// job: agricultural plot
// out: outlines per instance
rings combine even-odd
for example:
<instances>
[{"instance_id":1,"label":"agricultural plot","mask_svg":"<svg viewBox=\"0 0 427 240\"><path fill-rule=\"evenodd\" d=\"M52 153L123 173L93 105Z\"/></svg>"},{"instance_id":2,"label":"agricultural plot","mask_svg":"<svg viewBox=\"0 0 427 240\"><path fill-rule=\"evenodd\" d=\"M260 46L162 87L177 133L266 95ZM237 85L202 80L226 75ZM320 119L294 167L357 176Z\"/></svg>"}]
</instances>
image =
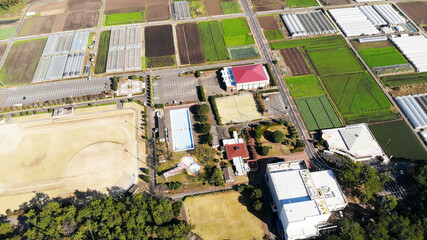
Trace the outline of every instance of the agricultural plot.
<instances>
[{"instance_id":1,"label":"agricultural plot","mask_svg":"<svg viewBox=\"0 0 427 240\"><path fill-rule=\"evenodd\" d=\"M420 25L424 25L427 24L427 2L424 2L419 1L415 2L407 2L397 3L397 6L400 8L413 19L416 23Z\"/></svg>"},{"instance_id":2,"label":"agricultural plot","mask_svg":"<svg viewBox=\"0 0 427 240\"><path fill-rule=\"evenodd\" d=\"M279 30L265 30L263 31L265 36L267 40L271 41L274 40L278 40L283 39L283 36Z\"/></svg>"},{"instance_id":3,"label":"agricultural plot","mask_svg":"<svg viewBox=\"0 0 427 240\"><path fill-rule=\"evenodd\" d=\"M317 77L314 75L307 75L305 76L287 77L284 79L289 90L293 98L307 97L321 95L325 94L323 90L318 81Z\"/></svg>"},{"instance_id":4,"label":"agricultural plot","mask_svg":"<svg viewBox=\"0 0 427 240\"><path fill-rule=\"evenodd\" d=\"M142 27L138 26L136 27L116 28L112 29L110 39L108 54L106 71L109 72L123 71L136 70L141 69L142 65Z\"/></svg>"},{"instance_id":5,"label":"agricultural plot","mask_svg":"<svg viewBox=\"0 0 427 240\"><path fill-rule=\"evenodd\" d=\"M403 64L407 63L406 59L403 57L395 47L386 47L384 48L377 48L363 49L358 51L359 53L370 68L386 66L394 65Z\"/></svg>"},{"instance_id":6,"label":"agricultural plot","mask_svg":"<svg viewBox=\"0 0 427 240\"><path fill-rule=\"evenodd\" d=\"M15 32L17 28L17 26L10 26L12 27L8 27L0 28L0 40L8 39L12 37Z\"/></svg>"},{"instance_id":7,"label":"agricultural plot","mask_svg":"<svg viewBox=\"0 0 427 240\"><path fill-rule=\"evenodd\" d=\"M38 38L40 39L18 41L14 42L1 70L0 71L0 81L2 81L4 85L18 85L28 83L30 83L36 70L38 62L42 54L43 49L46 42L48 38Z\"/></svg>"},{"instance_id":8,"label":"agricultural plot","mask_svg":"<svg viewBox=\"0 0 427 240\"><path fill-rule=\"evenodd\" d=\"M168 20L170 19L169 2L168 0L146 0L147 9L146 13L146 17L148 22L159 21Z\"/></svg>"},{"instance_id":9,"label":"agricultural plot","mask_svg":"<svg viewBox=\"0 0 427 240\"><path fill-rule=\"evenodd\" d=\"M253 38L250 34L250 30L247 23L245 19L239 18L235 18L237 19L225 19L221 21L221 27L224 38L225 43L227 47L230 47L246 45L251 45L255 43L255 42Z\"/></svg>"},{"instance_id":10,"label":"agricultural plot","mask_svg":"<svg viewBox=\"0 0 427 240\"><path fill-rule=\"evenodd\" d=\"M49 16L41 16L27 17L25 18L23 23L18 32L17 36L21 37L22 36L26 36L43 34L52 32L51 31L55 21L56 15L53 15Z\"/></svg>"},{"instance_id":11,"label":"agricultural plot","mask_svg":"<svg viewBox=\"0 0 427 240\"><path fill-rule=\"evenodd\" d=\"M175 64L175 58L171 55L175 55L175 49L172 30L172 25L162 25L160 26L151 26L145 28L145 55L148 59L147 58L148 63L152 63L148 67L162 67L166 64L171 64L168 66ZM162 65L155 64L153 63L159 63ZM163 59L166 62L162 62ZM173 62L170 61L173 60Z\"/></svg>"},{"instance_id":12,"label":"agricultural plot","mask_svg":"<svg viewBox=\"0 0 427 240\"><path fill-rule=\"evenodd\" d=\"M7 44L6 43L2 43L1 45L0 43L0 60L2 58L5 51L7 47Z\"/></svg>"},{"instance_id":13,"label":"agricultural plot","mask_svg":"<svg viewBox=\"0 0 427 240\"><path fill-rule=\"evenodd\" d=\"M238 59L246 59L257 58L260 56L257 48L256 47L248 46L246 47L232 47L228 48L228 50L230 54L231 59L235 60Z\"/></svg>"},{"instance_id":14,"label":"agricultural plot","mask_svg":"<svg viewBox=\"0 0 427 240\"><path fill-rule=\"evenodd\" d=\"M242 11L238 2L236 1L221 1L220 4L223 14L228 14L241 13Z\"/></svg>"},{"instance_id":15,"label":"agricultural plot","mask_svg":"<svg viewBox=\"0 0 427 240\"><path fill-rule=\"evenodd\" d=\"M321 79L333 101L340 111L342 116L346 119L347 123L355 123L364 122L370 120L375 121L395 119L398 116L390 111L392 105L375 81L368 72L364 71L363 72L353 73L323 77Z\"/></svg>"},{"instance_id":16,"label":"agricultural plot","mask_svg":"<svg viewBox=\"0 0 427 240\"><path fill-rule=\"evenodd\" d=\"M111 34L111 31L103 31L100 36L99 44L98 49L96 62L95 69L95 73L102 73L106 72L106 68L108 56L110 38Z\"/></svg>"},{"instance_id":17,"label":"agricultural plot","mask_svg":"<svg viewBox=\"0 0 427 240\"><path fill-rule=\"evenodd\" d=\"M105 11L104 13L108 15L109 14L123 13L134 12L138 12L145 11L146 7L146 2L145 0L141 1L137 0L107 0L106 2Z\"/></svg>"},{"instance_id":18,"label":"agricultural plot","mask_svg":"<svg viewBox=\"0 0 427 240\"><path fill-rule=\"evenodd\" d=\"M363 66L361 64L348 47L344 48L325 49L313 50L309 50L308 53L309 58L313 65L316 71L319 76L333 75L347 73L356 72L364 70Z\"/></svg>"},{"instance_id":19,"label":"agricultural plot","mask_svg":"<svg viewBox=\"0 0 427 240\"><path fill-rule=\"evenodd\" d=\"M229 57L222 34L221 35L221 30L217 21L211 21L207 22L199 22L199 28L203 47L206 58L209 61L213 61L229 59Z\"/></svg>"},{"instance_id":20,"label":"agricultural plot","mask_svg":"<svg viewBox=\"0 0 427 240\"><path fill-rule=\"evenodd\" d=\"M307 64L304 57L298 48L289 48L285 49L282 49L280 52L283 59L285 63L290 69L292 75L296 76L310 74L312 73L311 70Z\"/></svg>"},{"instance_id":21,"label":"agricultural plot","mask_svg":"<svg viewBox=\"0 0 427 240\"><path fill-rule=\"evenodd\" d=\"M297 106L306 126L309 131L328 128L341 127L342 125L337 116L333 108L324 94L321 96L310 97L304 98L299 98L295 100Z\"/></svg>"},{"instance_id":22,"label":"agricultural plot","mask_svg":"<svg viewBox=\"0 0 427 240\"><path fill-rule=\"evenodd\" d=\"M216 104L223 124L230 123L234 123L245 122L254 120L262 118L262 116L257 110L255 101L253 96L250 92L245 94L235 95L218 98L215 99Z\"/></svg>"},{"instance_id":23,"label":"agricultural plot","mask_svg":"<svg viewBox=\"0 0 427 240\"><path fill-rule=\"evenodd\" d=\"M114 14L104 15L103 24L105 26L110 26L128 24L138 23L145 22L145 12L130 12L128 13L118 13Z\"/></svg>"},{"instance_id":24,"label":"agricultural plot","mask_svg":"<svg viewBox=\"0 0 427 240\"><path fill-rule=\"evenodd\" d=\"M419 141L404 120L401 120L384 123L368 125L371 131L385 152L389 156L393 156L391 160L402 161L406 161L427 160L427 153L423 145Z\"/></svg>"},{"instance_id":25,"label":"agricultural plot","mask_svg":"<svg viewBox=\"0 0 427 240\"><path fill-rule=\"evenodd\" d=\"M312 6L318 6L318 4L316 0L285 0L289 8L309 7Z\"/></svg>"},{"instance_id":26,"label":"agricultural plot","mask_svg":"<svg viewBox=\"0 0 427 240\"><path fill-rule=\"evenodd\" d=\"M203 0L190 0L189 2L188 0L189 10L192 18L203 17L209 16L208 15L205 3L207 3Z\"/></svg>"},{"instance_id":27,"label":"agricultural plot","mask_svg":"<svg viewBox=\"0 0 427 240\"><path fill-rule=\"evenodd\" d=\"M303 47L307 50L311 50L327 48L336 48L348 46L347 45L345 41L341 36L337 35L332 35L334 36L327 36L311 38L307 38L294 40L289 41L289 40L274 42L270 44L271 49L275 50L296 47Z\"/></svg>"},{"instance_id":28,"label":"agricultural plot","mask_svg":"<svg viewBox=\"0 0 427 240\"><path fill-rule=\"evenodd\" d=\"M338 5L348 4L351 2L348 0L320 0L320 2L323 6Z\"/></svg>"},{"instance_id":29,"label":"agricultural plot","mask_svg":"<svg viewBox=\"0 0 427 240\"><path fill-rule=\"evenodd\" d=\"M254 11L258 12L262 11L279 10L283 9L283 8L287 7L285 1L281 0L251 0L251 4L253 7Z\"/></svg>"},{"instance_id":30,"label":"agricultural plot","mask_svg":"<svg viewBox=\"0 0 427 240\"><path fill-rule=\"evenodd\" d=\"M79 11L73 12L68 14L65 22L63 30L65 31L82 29L95 27L97 24L99 14L99 10L93 10L89 11Z\"/></svg>"},{"instance_id":31,"label":"agricultural plot","mask_svg":"<svg viewBox=\"0 0 427 240\"><path fill-rule=\"evenodd\" d=\"M262 16L258 17L258 20L263 30L265 36L267 40L276 40L283 39L283 36L280 30L279 31L279 26L274 17L269 15L270 16Z\"/></svg>"},{"instance_id":32,"label":"agricultural plot","mask_svg":"<svg viewBox=\"0 0 427 240\"><path fill-rule=\"evenodd\" d=\"M384 85L389 86L403 85L407 84L422 83L427 82L427 74L426 72L424 73L415 73L402 75L398 75L383 77L381 79L384 84Z\"/></svg>"},{"instance_id":33,"label":"agricultural plot","mask_svg":"<svg viewBox=\"0 0 427 240\"><path fill-rule=\"evenodd\" d=\"M191 18L189 7L189 5L187 1L175 1L173 4L174 15L175 19L186 19Z\"/></svg>"},{"instance_id":34,"label":"agricultural plot","mask_svg":"<svg viewBox=\"0 0 427 240\"><path fill-rule=\"evenodd\" d=\"M223 13L223 12L220 5L221 1L222 0L205 0L205 7L207 15L210 16L222 15Z\"/></svg>"},{"instance_id":35,"label":"agricultural plot","mask_svg":"<svg viewBox=\"0 0 427 240\"><path fill-rule=\"evenodd\" d=\"M187 23L185 24L177 24L176 28L178 43L178 47L180 58L180 64L196 64L200 63L205 62L205 56L199 32L199 28L197 23Z\"/></svg>"}]
</instances>

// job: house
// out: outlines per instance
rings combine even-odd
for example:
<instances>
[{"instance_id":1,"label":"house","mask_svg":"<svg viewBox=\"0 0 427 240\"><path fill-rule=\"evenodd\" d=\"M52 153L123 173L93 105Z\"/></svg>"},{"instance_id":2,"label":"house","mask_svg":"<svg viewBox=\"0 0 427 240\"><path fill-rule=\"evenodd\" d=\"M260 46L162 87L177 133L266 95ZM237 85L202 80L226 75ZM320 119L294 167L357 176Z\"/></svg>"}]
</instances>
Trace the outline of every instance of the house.
<instances>
[{"instance_id":1,"label":"house","mask_svg":"<svg viewBox=\"0 0 427 240\"><path fill-rule=\"evenodd\" d=\"M232 163L236 170L235 174L238 175L243 175L250 171L249 165L243 160L245 160L249 159L249 153L246 144L242 138L238 138L237 132L235 130L233 133L233 138L231 139L225 139L224 138L223 143L227 157L228 160L233 162Z\"/></svg>"},{"instance_id":2,"label":"house","mask_svg":"<svg viewBox=\"0 0 427 240\"><path fill-rule=\"evenodd\" d=\"M332 129L322 130L322 139L326 141L328 146L328 150L331 152L348 157L354 161L365 161L373 159L378 159L382 158L384 162L388 162L389 158L385 154L366 124L361 124L349 125L345 127Z\"/></svg>"},{"instance_id":3,"label":"house","mask_svg":"<svg viewBox=\"0 0 427 240\"><path fill-rule=\"evenodd\" d=\"M265 66L261 64L254 64L250 65L231 67L224 67L221 71L222 78L226 86L227 91L235 92L239 90L246 90L259 88L266 87L269 83L270 78Z\"/></svg>"},{"instance_id":4,"label":"house","mask_svg":"<svg viewBox=\"0 0 427 240\"><path fill-rule=\"evenodd\" d=\"M155 122L157 137L158 137L160 142L168 142L168 130L166 126L164 115L164 112L162 111L157 111L155 114Z\"/></svg>"},{"instance_id":5,"label":"house","mask_svg":"<svg viewBox=\"0 0 427 240\"><path fill-rule=\"evenodd\" d=\"M234 182L235 180L235 173L234 175L232 167L228 166L230 167L223 168L225 182L227 183Z\"/></svg>"},{"instance_id":6,"label":"house","mask_svg":"<svg viewBox=\"0 0 427 240\"><path fill-rule=\"evenodd\" d=\"M319 232L323 227L327 227L327 221L331 215L331 211L336 211L345 209L347 202L335 177L332 171L328 170L315 172L309 172L303 161L296 161L294 162L283 162L268 164L265 175L266 181L272 196L272 209L277 213L279 220L277 224L282 236L288 240L312 238L319 236Z\"/></svg>"}]
</instances>

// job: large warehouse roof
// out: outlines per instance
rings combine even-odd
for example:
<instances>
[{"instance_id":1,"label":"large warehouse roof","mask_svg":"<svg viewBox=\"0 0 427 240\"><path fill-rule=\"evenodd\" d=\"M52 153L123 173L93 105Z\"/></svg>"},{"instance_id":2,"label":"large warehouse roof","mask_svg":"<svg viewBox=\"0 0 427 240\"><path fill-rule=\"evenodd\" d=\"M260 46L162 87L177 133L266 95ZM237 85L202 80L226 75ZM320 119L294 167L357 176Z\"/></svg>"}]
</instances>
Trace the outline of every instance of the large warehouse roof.
<instances>
[{"instance_id":1,"label":"large warehouse roof","mask_svg":"<svg viewBox=\"0 0 427 240\"><path fill-rule=\"evenodd\" d=\"M189 110L187 107L187 109L183 109L171 110L170 113L171 125L172 137L173 151L180 151L192 149L194 148L193 138L192 134L191 125Z\"/></svg>"},{"instance_id":2,"label":"large warehouse roof","mask_svg":"<svg viewBox=\"0 0 427 240\"><path fill-rule=\"evenodd\" d=\"M391 38L391 40L397 47L414 66L418 70L416 71L422 72L427 71L427 39L421 35L416 36L404 36Z\"/></svg>"},{"instance_id":3,"label":"large warehouse roof","mask_svg":"<svg viewBox=\"0 0 427 240\"><path fill-rule=\"evenodd\" d=\"M237 84L242 83L254 82L263 81L269 80L268 74L265 68L262 64L255 64L253 65L248 65L242 66L232 67L232 71L234 76L235 81Z\"/></svg>"},{"instance_id":4,"label":"large warehouse roof","mask_svg":"<svg viewBox=\"0 0 427 240\"><path fill-rule=\"evenodd\" d=\"M427 94L421 94L423 95L409 96L411 95L407 96L398 97L395 99L399 106L408 118L415 129L420 129L427 128L427 116L426 112Z\"/></svg>"},{"instance_id":5,"label":"large warehouse roof","mask_svg":"<svg viewBox=\"0 0 427 240\"><path fill-rule=\"evenodd\" d=\"M286 26L292 36L299 36L321 34L328 33L332 33L336 31L333 25L329 21L326 17L323 12L319 11L310 11L312 12L296 13L298 14L292 13L288 13L280 15Z\"/></svg>"},{"instance_id":6,"label":"large warehouse roof","mask_svg":"<svg viewBox=\"0 0 427 240\"><path fill-rule=\"evenodd\" d=\"M391 4L381 4L379 5L375 5L373 6L375 9L388 23L393 25L398 24L404 23L406 22L405 18L404 18L393 8Z\"/></svg>"},{"instance_id":7,"label":"large warehouse roof","mask_svg":"<svg viewBox=\"0 0 427 240\"><path fill-rule=\"evenodd\" d=\"M360 9L356 7L351 8L334 9L328 10L346 36L352 36L369 35L378 34L379 32L378 30L367 17L368 16L364 15Z\"/></svg>"}]
</instances>

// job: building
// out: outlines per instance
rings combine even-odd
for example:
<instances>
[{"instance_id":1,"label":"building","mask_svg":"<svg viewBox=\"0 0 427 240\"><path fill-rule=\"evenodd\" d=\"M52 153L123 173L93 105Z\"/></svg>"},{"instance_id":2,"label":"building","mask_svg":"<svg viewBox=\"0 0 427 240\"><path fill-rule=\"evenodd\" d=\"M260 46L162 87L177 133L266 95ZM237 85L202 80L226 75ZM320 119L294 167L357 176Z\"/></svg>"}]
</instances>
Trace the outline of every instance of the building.
<instances>
[{"instance_id":1,"label":"building","mask_svg":"<svg viewBox=\"0 0 427 240\"><path fill-rule=\"evenodd\" d=\"M181 151L193 149L194 147L193 137L189 109L185 108L186 109L176 109L170 111L171 127L172 139L173 151Z\"/></svg>"},{"instance_id":2,"label":"building","mask_svg":"<svg viewBox=\"0 0 427 240\"><path fill-rule=\"evenodd\" d=\"M235 173L234 175L232 167L225 167L227 168L223 168L225 182L227 183L234 182L235 180Z\"/></svg>"},{"instance_id":3,"label":"building","mask_svg":"<svg viewBox=\"0 0 427 240\"><path fill-rule=\"evenodd\" d=\"M235 130L233 133L233 138L231 139L224 139L223 142L228 161L232 161L233 165L234 166L236 171L235 174L238 175L243 175L250 171L250 168L248 164L244 160L250 159L249 158L249 153L246 144L242 138L238 138L237 132Z\"/></svg>"},{"instance_id":4,"label":"building","mask_svg":"<svg viewBox=\"0 0 427 240\"><path fill-rule=\"evenodd\" d=\"M270 78L265 66L261 64L255 64L253 65L249 65L233 67L225 67L221 72L222 78L226 86L227 91L233 91L254 89L262 87L266 87L269 83Z\"/></svg>"},{"instance_id":5,"label":"building","mask_svg":"<svg viewBox=\"0 0 427 240\"><path fill-rule=\"evenodd\" d=\"M315 172L309 172L303 160L294 162L283 162L268 164L265 175L267 184L272 195L273 202L272 206L279 218L278 225L282 235L289 240L310 238L319 236L319 231L323 227L327 227L327 221L331 215L331 211L337 211L345 208L347 202L331 170Z\"/></svg>"},{"instance_id":6,"label":"building","mask_svg":"<svg viewBox=\"0 0 427 240\"><path fill-rule=\"evenodd\" d=\"M166 126L164 115L164 112L162 111L157 111L155 114L155 123L157 136L160 142L169 142L168 139L168 130Z\"/></svg>"},{"instance_id":7,"label":"building","mask_svg":"<svg viewBox=\"0 0 427 240\"><path fill-rule=\"evenodd\" d=\"M395 100L398 104L413 126L416 130L427 129L427 94L423 94L419 95L410 96L412 95L396 97Z\"/></svg>"}]
</instances>

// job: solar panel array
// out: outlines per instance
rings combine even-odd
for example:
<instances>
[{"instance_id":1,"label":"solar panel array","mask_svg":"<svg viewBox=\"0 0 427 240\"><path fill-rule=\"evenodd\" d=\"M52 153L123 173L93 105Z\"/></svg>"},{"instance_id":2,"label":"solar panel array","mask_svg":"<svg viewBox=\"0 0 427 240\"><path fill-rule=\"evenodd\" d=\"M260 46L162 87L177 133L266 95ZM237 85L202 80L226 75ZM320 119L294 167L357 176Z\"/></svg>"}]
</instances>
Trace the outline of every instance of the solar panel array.
<instances>
[{"instance_id":1,"label":"solar panel array","mask_svg":"<svg viewBox=\"0 0 427 240\"><path fill-rule=\"evenodd\" d=\"M108 72L112 72L128 70L136 70L141 69L142 65L142 28L134 26L133 27L117 28L111 30L110 40L106 71Z\"/></svg>"}]
</instances>

